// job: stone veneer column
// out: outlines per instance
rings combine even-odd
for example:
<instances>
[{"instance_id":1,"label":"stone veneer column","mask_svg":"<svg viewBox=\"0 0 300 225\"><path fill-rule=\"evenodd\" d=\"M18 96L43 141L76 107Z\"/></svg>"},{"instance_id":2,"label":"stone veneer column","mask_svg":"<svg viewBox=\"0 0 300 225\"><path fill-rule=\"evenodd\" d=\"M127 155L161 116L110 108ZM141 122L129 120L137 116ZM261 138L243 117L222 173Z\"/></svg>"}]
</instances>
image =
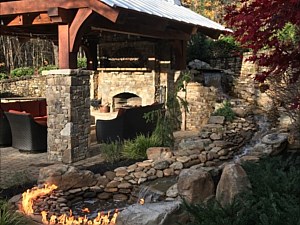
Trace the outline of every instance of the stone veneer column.
<instances>
[{"instance_id":1,"label":"stone veneer column","mask_svg":"<svg viewBox=\"0 0 300 225\"><path fill-rule=\"evenodd\" d=\"M47 103L48 121L48 158L51 160L57 160L66 163L74 162L85 158L88 151L88 141L90 130L90 82L89 82L91 71L75 70L65 69L63 70L56 70L46 71L42 74L47 75L46 90Z\"/></svg>"},{"instance_id":2,"label":"stone veneer column","mask_svg":"<svg viewBox=\"0 0 300 225\"><path fill-rule=\"evenodd\" d=\"M186 89L186 99L188 103L189 112L186 115L186 129L189 130L200 130L204 124L206 124L210 116L214 109L214 106L216 102L216 94L217 90L213 87L204 87L203 85L196 82L191 82L187 84Z\"/></svg>"}]
</instances>

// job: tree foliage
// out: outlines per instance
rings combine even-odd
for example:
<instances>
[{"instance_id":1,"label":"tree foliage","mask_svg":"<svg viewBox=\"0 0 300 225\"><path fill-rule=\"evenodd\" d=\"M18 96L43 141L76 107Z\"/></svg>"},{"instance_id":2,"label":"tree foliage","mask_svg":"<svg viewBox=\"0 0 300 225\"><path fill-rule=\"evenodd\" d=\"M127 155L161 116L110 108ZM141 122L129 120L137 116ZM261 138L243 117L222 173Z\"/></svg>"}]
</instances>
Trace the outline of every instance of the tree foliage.
<instances>
[{"instance_id":1,"label":"tree foliage","mask_svg":"<svg viewBox=\"0 0 300 225\"><path fill-rule=\"evenodd\" d=\"M224 35L220 36L218 40L214 40L199 33L199 34L194 35L188 43L187 54L187 60L190 61L196 59L207 62L208 64L210 59L219 58L224 58L240 56L243 51L244 51L234 39L233 37L229 35L225 36Z\"/></svg>"},{"instance_id":2,"label":"tree foliage","mask_svg":"<svg viewBox=\"0 0 300 225\"><path fill-rule=\"evenodd\" d=\"M225 12L225 6L231 2L233 1L231 0L182 0L182 4L187 6L193 10L194 11L214 21L222 24L224 23L223 16Z\"/></svg>"},{"instance_id":3,"label":"tree foliage","mask_svg":"<svg viewBox=\"0 0 300 225\"><path fill-rule=\"evenodd\" d=\"M255 79L261 83L268 82L281 88L281 93L284 97L282 103L290 109L296 109L300 110L300 58L300 0L239 0L227 7L227 14L225 18L228 24L234 31L234 35L243 47L251 49L254 55L248 59L256 63L261 67L264 67L264 70L257 74ZM277 98L281 99L277 92L274 90Z\"/></svg>"}]
</instances>

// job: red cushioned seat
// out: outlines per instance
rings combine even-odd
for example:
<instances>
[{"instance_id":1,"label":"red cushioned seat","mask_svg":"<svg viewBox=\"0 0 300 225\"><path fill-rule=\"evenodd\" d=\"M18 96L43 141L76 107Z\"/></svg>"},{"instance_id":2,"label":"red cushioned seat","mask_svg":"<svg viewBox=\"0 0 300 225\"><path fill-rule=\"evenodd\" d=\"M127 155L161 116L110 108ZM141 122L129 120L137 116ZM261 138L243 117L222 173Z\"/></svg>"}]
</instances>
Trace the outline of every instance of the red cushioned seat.
<instances>
[{"instance_id":1,"label":"red cushioned seat","mask_svg":"<svg viewBox=\"0 0 300 225\"><path fill-rule=\"evenodd\" d=\"M22 114L26 115L30 115L32 114L28 113L25 111L12 110L8 110L8 112L16 114Z\"/></svg>"},{"instance_id":2,"label":"red cushioned seat","mask_svg":"<svg viewBox=\"0 0 300 225\"><path fill-rule=\"evenodd\" d=\"M40 124L40 125L47 126L47 116L43 116L45 117L34 117L34 121Z\"/></svg>"}]
</instances>

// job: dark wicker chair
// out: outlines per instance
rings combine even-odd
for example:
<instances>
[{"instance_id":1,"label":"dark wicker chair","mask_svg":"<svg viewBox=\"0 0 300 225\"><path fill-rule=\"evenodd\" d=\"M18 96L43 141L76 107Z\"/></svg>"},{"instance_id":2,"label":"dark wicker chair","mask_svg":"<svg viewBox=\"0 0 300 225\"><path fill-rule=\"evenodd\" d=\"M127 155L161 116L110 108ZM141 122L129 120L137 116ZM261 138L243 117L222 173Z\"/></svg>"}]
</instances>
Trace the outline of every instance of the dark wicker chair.
<instances>
[{"instance_id":1,"label":"dark wicker chair","mask_svg":"<svg viewBox=\"0 0 300 225\"><path fill-rule=\"evenodd\" d=\"M161 110L163 105L164 104L153 104L155 105L151 105L140 107L134 107L126 110L124 114L124 136L123 134L124 139L133 139L137 137L137 136L141 134L146 136L151 135L154 130L156 125L156 121L147 122L145 118L144 117L145 114L151 112L155 110Z\"/></svg>"},{"instance_id":2,"label":"dark wicker chair","mask_svg":"<svg viewBox=\"0 0 300 225\"><path fill-rule=\"evenodd\" d=\"M98 119L96 122L96 132L97 142L102 143L100 142L109 143L116 141L121 141L129 139L133 139L137 137L137 135L141 134L146 135L150 135L154 131L156 123L154 122L147 123L145 117L144 119L144 114L152 111L162 109L163 104L158 104L154 105L141 107L135 107L126 109L119 115L115 118L111 120L102 120Z\"/></svg>"},{"instance_id":3,"label":"dark wicker chair","mask_svg":"<svg viewBox=\"0 0 300 225\"><path fill-rule=\"evenodd\" d=\"M99 118L96 122L96 134L97 142L102 143L109 143L117 141L122 141L123 139L123 124L124 116L122 115L110 120L99 120Z\"/></svg>"},{"instance_id":4,"label":"dark wicker chair","mask_svg":"<svg viewBox=\"0 0 300 225\"><path fill-rule=\"evenodd\" d=\"M15 113L5 112L11 128L12 138L12 147L19 149L20 151L33 152L31 153L38 152L47 152L47 127L39 124L35 122L31 114L25 113L19 113L21 114Z\"/></svg>"},{"instance_id":5,"label":"dark wicker chair","mask_svg":"<svg viewBox=\"0 0 300 225\"><path fill-rule=\"evenodd\" d=\"M9 122L6 117L4 113L2 112L0 112L0 146L11 146L12 144L12 139L11 130Z\"/></svg>"}]
</instances>

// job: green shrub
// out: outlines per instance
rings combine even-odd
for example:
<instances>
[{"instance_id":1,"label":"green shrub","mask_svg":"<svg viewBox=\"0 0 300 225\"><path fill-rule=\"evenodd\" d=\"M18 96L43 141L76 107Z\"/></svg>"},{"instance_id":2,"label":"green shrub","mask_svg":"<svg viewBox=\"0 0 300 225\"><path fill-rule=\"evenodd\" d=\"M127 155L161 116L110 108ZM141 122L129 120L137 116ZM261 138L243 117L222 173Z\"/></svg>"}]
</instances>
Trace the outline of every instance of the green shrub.
<instances>
[{"instance_id":1,"label":"green shrub","mask_svg":"<svg viewBox=\"0 0 300 225\"><path fill-rule=\"evenodd\" d=\"M122 156L122 154L123 146L121 142L115 141L115 142L108 144L103 144L101 147L101 152L104 157L106 161L113 163L121 160Z\"/></svg>"},{"instance_id":2,"label":"green shrub","mask_svg":"<svg viewBox=\"0 0 300 225\"><path fill-rule=\"evenodd\" d=\"M247 173L252 186L251 192L243 193L235 198L232 204L223 207L217 202L214 199L206 204L192 204L184 203L185 208L191 216L191 221L186 225L274 225L300 225L300 165L293 162L282 157L262 159L259 163L248 163L243 166Z\"/></svg>"},{"instance_id":3,"label":"green shrub","mask_svg":"<svg viewBox=\"0 0 300 225\"><path fill-rule=\"evenodd\" d=\"M187 57L188 61L190 61L196 59L209 63L209 60L215 58L221 58L236 57L236 56L241 54L241 53L246 50L241 48L241 47L235 40L231 35L227 36L221 35L219 39L218 40L214 40L202 34L198 33L194 35L193 35L191 39L188 43L187 52Z\"/></svg>"},{"instance_id":4,"label":"green shrub","mask_svg":"<svg viewBox=\"0 0 300 225\"><path fill-rule=\"evenodd\" d=\"M160 146L161 143L157 137L152 135L153 136L148 137L143 135L139 135L133 140L126 140L124 143L123 151L122 153L125 158L132 159L145 159L147 155L146 154L146 150L151 147L155 147Z\"/></svg>"},{"instance_id":5,"label":"green shrub","mask_svg":"<svg viewBox=\"0 0 300 225\"><path fill-rule=\"evenodd\" d=\"M77 61L77 67L80 68L87 68L87 58L78 58Z\"/></svg>"},{"instance_id":6,"label":"green shrub","mask_svg":"<svg viewBox=\"0 0 300 225\"><path fill-rule=\"evenodd\" d=\"M55 70L59 68L55 65L46 65L48 66L43 66L38 69L38 73L41 74L42 74L42 71L49 70Z\"/></svg>"},{"instance_id":7,"label":"green shrub","mask_svg":"<svg viewBox=\"0 0 300 225\"><path fill-rule=\"evenodd\" d=\"M18 77L32 75L34 74L34 69L30 67L19 67L21 68L17 68L11 71L11 76L14 77Z\"/></svg>"},{"instance_id":8,"label":"green shrub","mask_svg":"<svg viewBox=\"0 0 300 225\"><path fill-rule=\"evenodd\" d=\"M220 108L216 110L213 114L213 115L218 116L224 116L227 122L228 121L233 121L234 117L235 119L235 114L232 109L231 106L231 104L227 101L226 100L223 104L223 107Z\"/></svg>"},{"instance_id":9,"label":"green shrub","mask_svg":"<svg viewBox=\"0 0 300 225\"><path fill-rule=\"evenodd\" d=\"M13 211L9 210L9 206L7 202L3 200L0 200L0 225L26 225L30 224L28 220L28 219Z\"/></svg>"},{"instance_id":10,"label":"green shrub","mask_svg":"<svg viewBox=\"0 0 300 225\"><path fill-rule=\"evenodd\" d=\"M0 80L3 79L8 79L9 78L7 74L3 73L0 73Z\"/></svg>"}]
</instances>

